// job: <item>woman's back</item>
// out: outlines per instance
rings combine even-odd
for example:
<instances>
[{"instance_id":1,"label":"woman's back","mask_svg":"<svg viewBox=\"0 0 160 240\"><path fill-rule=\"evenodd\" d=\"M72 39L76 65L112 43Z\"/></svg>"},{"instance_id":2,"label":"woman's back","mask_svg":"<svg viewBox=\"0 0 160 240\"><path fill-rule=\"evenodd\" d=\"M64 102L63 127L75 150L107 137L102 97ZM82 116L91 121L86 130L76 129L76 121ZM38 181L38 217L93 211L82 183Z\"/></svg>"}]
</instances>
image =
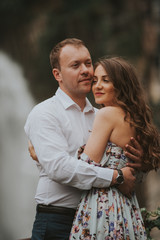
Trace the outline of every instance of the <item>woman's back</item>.
<instances>
[{"instance_id":1,"label":"woman's back","mask_svg":"<svg viewBox=\"0 0 160 240\"><path fill-rule=\"evenodd\" d=\"M105 107L99 110L96 116L93 127L92 132L90 136L84 151L90 158L96 162L100 161L102 157L108 142L110 142L114 143L124 149L125 145L125 144L129 143L131 137L135 137L135 129L123 118L125 118L125 114L123 110L119 107L115 106L108 106L110 107Z\"/></svg>"},{"instance_id":2,"label":"woman's back","mask_svg":"<svg viewBox=\"0 0 160 240\"><path fill-rule=\"evenodd\" d=\"M109 141L113 142L114 143L118 146L122 147L124 150L124 146L128 143L129 143L131 137L136 137L136 133L135 128L131 127L130 123L123 118L125 118L125 114L123 110L119 107L108 107L111 108L110 113L111 116L110 117L111 119L109 120L113 119L114 123L114 128L110 136ZM106 111L106 114L108 114L108 111Z\"/></svg>"}]
</instances>

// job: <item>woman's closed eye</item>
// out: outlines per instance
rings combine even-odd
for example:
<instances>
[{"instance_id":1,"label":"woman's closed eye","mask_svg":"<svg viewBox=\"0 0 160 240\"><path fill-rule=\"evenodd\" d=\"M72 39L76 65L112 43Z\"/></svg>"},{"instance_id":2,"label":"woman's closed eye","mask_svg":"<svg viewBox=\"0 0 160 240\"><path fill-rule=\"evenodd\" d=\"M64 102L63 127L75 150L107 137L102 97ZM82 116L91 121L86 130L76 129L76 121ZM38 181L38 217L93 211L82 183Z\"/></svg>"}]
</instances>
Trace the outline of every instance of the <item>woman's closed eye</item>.
<instances>
[{"instance_id":1,"label":"woman's closed eye","mask_svg":"<svg viewBox=\"0 0 160 240\"><path fill-rule=\"evenodd\" d=\"M94 75L93 77L92 84L94 84L98 81L96 77Z\"/></svg>"},{"instance_id":2,"label":"woman's closed eye","mask_svg":"<svg viewBox=\"0 0 160 240\"><path fill-rule=\"evenodd\" d=\"M108 83L109 82L111 81L108 79L103 79L103 81Z\"/></svg>"}]
</instances>

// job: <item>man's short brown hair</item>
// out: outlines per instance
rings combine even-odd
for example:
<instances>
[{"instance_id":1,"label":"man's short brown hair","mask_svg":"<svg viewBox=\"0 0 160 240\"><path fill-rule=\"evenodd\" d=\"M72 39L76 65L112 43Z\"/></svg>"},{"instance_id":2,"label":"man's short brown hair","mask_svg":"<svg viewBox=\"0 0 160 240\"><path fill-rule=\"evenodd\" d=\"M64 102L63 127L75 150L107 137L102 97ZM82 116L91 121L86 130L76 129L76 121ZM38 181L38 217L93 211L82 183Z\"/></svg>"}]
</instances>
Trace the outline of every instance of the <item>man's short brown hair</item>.
<instances>
[{"instance_id":1,"label":"man's short brown hair","mask_svg":"<svg viewBox=\"0 0 160 240\"><path fill-rule=\"evenodd\" d=\"M81 46L85 46L86 47L83 41L79 39L73 38L68 38L60 42L51 50L50 57L50 62L52 69L55 68L61 69L60 68L59 58L62 48L67 45L72 45L77 47Z\"/></svg>"}]
</instances>

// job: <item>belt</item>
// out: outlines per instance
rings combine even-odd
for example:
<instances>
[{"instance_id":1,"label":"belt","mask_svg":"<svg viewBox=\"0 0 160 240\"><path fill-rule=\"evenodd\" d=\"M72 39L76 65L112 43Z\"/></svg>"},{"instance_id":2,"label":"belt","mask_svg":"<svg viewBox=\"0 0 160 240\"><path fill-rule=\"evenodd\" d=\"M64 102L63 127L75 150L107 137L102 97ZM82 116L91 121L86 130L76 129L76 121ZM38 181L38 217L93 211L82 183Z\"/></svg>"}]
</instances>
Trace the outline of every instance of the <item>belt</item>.
<instances>
[{"instance_id":1,"label":"belt","mask_svg":"<svg viewBox=\"0 0 160 240\"><path fill-rule=\"evenodd\" d=\"M38 213L42 212L43 213L49 213L60 214L74 217L76 210L71 208L61 207L49 205L38 204L37 207L37 209L36 209Z\"/></svg>"}]
</instances>

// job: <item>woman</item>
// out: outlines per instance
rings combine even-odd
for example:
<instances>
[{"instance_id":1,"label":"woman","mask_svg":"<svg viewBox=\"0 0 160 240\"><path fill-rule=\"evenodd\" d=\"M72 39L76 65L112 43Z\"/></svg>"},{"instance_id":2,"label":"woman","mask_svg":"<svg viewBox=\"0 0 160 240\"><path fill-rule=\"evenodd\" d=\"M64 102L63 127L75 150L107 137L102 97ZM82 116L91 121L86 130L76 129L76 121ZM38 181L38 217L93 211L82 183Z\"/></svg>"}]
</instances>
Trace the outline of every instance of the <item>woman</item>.
<instances>
[{"instance_id":1,"label":"woman","mask_svg":"<svg viewBox=\"0 0 160 240\"><path fill-rule=\"evenodd\" d=\"M160 152L159 141L159 136L155 128L152 123L150 110L145 102L142 90L134 69L128 62L121 58L105 58L99 60L95 65L95 70L92 89L95 98L95 102L103 106L98 112L95 119L92 132L82 154L81 149L78 154L81 159L91 164L98 164L104 167L109 167L115 169L120 169L126 166L128 160L125 155L125 144L129 141L131 136L135 137L139 135L139 141L144 151L144 161L149 161L155 169L159 167ZM94 239L98 240L117 239L143 239L147 239L143 222L135 193L133 193L129 199L118 191L119 186L113 186L107 189L92 189L83 194L74 220L70 236L70 239ZM137 179L142 174L136 173ZM120 182L123 183L123 175L122 178Z\"/></svg>"}]
</instances>

